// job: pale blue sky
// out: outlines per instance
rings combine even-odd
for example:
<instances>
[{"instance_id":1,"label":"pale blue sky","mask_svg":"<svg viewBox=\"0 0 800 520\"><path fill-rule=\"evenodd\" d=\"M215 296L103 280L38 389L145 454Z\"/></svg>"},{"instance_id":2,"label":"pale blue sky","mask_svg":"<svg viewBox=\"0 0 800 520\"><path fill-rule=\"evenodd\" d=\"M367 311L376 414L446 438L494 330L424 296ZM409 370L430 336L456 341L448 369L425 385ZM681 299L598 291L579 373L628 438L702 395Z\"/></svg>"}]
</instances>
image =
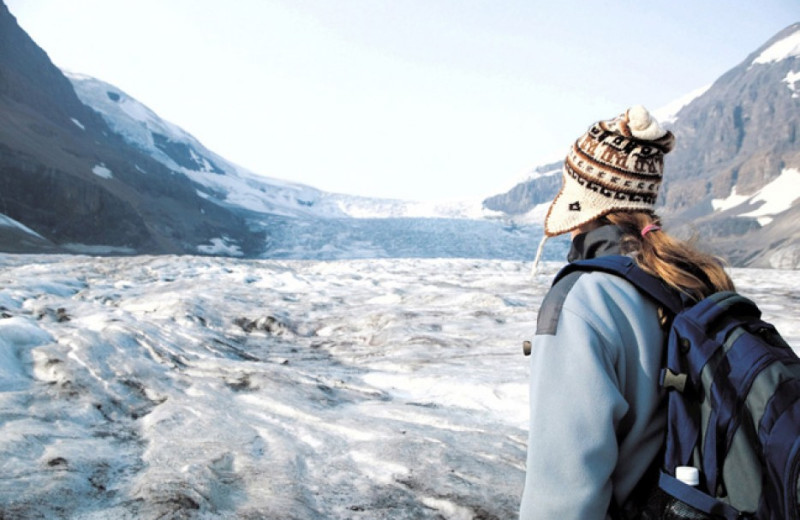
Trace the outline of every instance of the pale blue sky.
<instances>
[{"instance_id":1,"label":"pale blue sky","mask_svg":"<svg viewBox=\"0 0 800 520\"><path fill-rule=\"evenodd\" d=\"M324 190L363 195L424 200L482 198L508 188L538 165L562 158L571 142L596 120L613 117L634 103L655 109L712 82L785 27L800 20L800 0L676 0L664 3L641 0L551 2L514 0L130 0L5 0L12 14L58 66L112 83L193 135L218 154L257 173L308 184Z\"/></svg>"}]
</instances>

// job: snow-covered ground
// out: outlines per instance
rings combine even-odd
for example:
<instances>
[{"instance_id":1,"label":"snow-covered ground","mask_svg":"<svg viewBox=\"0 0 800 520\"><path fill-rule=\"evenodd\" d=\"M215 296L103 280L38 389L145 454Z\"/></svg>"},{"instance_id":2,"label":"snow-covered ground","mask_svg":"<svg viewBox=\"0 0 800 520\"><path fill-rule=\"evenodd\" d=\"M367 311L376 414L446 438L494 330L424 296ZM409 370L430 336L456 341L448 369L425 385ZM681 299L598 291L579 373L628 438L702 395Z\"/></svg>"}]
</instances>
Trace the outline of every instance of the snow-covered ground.
<instances>
[{"instance_id":1,"label":"snow-covered ground","mask_svg":"<svg viewBox=\"0 0 800 520\"><path fill-rule=\"evenodd\" d=\"M511 260L401 259L319 261L226 259L205 257L0 256L0 518L69 518L492 519L514 518L523 482L527 423L527 363L520 344L531 336L537 309L558 263L546 263L532 279L529 263ZM792 345L799 347L800 271L733 270L740 291L756 299Z\"/></svg>"}]
</instances>

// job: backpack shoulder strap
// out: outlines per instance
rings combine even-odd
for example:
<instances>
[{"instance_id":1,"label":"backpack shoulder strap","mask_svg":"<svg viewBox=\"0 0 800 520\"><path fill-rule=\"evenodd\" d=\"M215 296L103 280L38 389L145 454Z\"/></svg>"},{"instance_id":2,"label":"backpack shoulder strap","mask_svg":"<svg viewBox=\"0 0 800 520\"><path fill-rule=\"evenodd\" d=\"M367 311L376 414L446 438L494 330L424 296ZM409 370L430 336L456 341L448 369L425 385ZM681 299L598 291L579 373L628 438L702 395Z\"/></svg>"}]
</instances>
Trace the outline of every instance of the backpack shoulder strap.
<instances>
[{"instance_id":1,"label":"backpack shoulder strap","mask_svg":"<svg viewBox=\"0 0 800 520\"><path fill-rule=\"evenodd\" d=\"M761 312L757 305L751 300L733 291L723 291L711 295L699 302L692 310L692 319L704 327L708 326L724 314L731 313L741 316L748 316L758 320L761 316Z\"/></svg>"},{"instance_id":2,"label":"backpack shoulder strap","mask_svg":"<svg viewBox=\"0 0 800 520\"><path fill-rule=\"evenodd\" d=\"M678 293L668 287L661 279L646 272L638 266L632 258L624 255L608 255L590 259L571 262L561 269L554 279L553 284L570 273L577 271L601 271L619 276L627 280L648 296L665 307L675 315L685 307Z\"/></svg>"}]
</instances>

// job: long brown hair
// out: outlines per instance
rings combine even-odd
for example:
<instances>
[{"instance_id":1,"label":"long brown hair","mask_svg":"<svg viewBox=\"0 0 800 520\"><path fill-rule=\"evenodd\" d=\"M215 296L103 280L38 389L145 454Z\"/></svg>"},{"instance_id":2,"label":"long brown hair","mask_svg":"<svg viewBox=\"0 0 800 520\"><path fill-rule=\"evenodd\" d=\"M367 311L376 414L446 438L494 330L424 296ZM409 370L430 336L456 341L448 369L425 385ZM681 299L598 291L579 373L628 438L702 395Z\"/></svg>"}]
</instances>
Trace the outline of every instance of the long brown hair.
<instances>
[{"instance_id":1,"label":"long brown hair","mask_svg":"<svg viewBox=\"0 0 800 520\"><path fill-rule=\"evenodd\" d=\"M725 270L721 259L698 250L689 243L675 238L659 228L642 235L641 231L651 224L661 226L659 216L645 212L615 212L605 216L604 219L620 228L623 233L621 247L624 254L634 253L637 263L646 271L659 277L672 287L695 300L699 300L710 294L725 290L735 290L733 282Z\"/></svg>"}]
</instances>

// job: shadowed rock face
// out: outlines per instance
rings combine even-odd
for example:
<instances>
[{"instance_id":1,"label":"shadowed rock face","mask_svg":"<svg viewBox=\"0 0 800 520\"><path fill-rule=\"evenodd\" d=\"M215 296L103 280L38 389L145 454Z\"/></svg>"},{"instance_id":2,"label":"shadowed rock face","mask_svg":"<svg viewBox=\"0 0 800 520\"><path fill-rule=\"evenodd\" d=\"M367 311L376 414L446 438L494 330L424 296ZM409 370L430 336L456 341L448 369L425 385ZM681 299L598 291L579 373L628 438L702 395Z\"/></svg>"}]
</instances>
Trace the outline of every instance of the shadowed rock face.
<instances>
[{"instance_id":1,"label":"shadowed rock face","mask_svg":"<svg viewBox=\"0 0 800 520\"><path fill-rule=\"evenodd\" d=\"M706 92L683 108L670 128L676 137L676 148L666 157L666 171L659 202L659 212L679 236L696 236L707 249L726 258L734 265L768 267L800 267L800 225L796 207L774 216L769 223L762 225L753 218L740 216L755 208L745 205L722 212L713 210L712 200L728 198L735 189L737 195L752 195L777 178L786 169L800 167L800 83L795 90L791 79L800 69L800 58L792 57L768 63L753 63L763 50L800 30L800 24L794 24L781 32L716 81ZM560 176L535 177L531 180L517 186L507 193L484 200L486 207L513 215L524 213L540 202L552 200L560 185Z\"/></svg>"},{"instance_id":2,"label":"shadowed rock face","mask_svg":"<svg viewBox=\"0 0 800 520\"><path fill-rule=\"evenodd\" d=\"M263 236L249 232L243 219L230 210L211 203L197 194L195 185L183 174L172 171L112 132L102 118L78 99L71 83L19 26L4 4L0 4L0 111L3 115L0 125L0 212L22 223L42 236L46 242L36 240L17 244L13 248L34 252L62 244L78 244L121 248L140 253L198 253L197 247L222 235L237 243L246 255L260 250ZM188 155L165 140L163 146L181 160L190 160Z\"/></svg>"},{"instance_id":3,"label":"shadowed rock face","mask_svg":"<svg viewBox=\"0 0 800 520\"><path fill-rule=\"evenodd\" d=\"M554 174L552 172L560 172L561 162L543 166L535 169L535 177L530 181L518 184L506 193L493 196L483 201L484 206L490 210L499 211L514 215L527 213L537 205L552 201L560 186L562 177L560 173Z\"/></svg>"},{"instance_id":4,"label":"shadowed rock face","mask_svg":"<svg viewBox=\"0 0 800 520\"><path fill-rule=\"evenodd\" d=\"M737 185L737 194L753 193L780 174L783 168L800 164L800 145L797 133L800 126L800 99L795 96L785 80L788 74L797 70L800 59L791 58L769 63L753 64L753 60L765 49L800 29L800 24L795 24L781 32L737 66L718 79L708 91L679 112L677 120L672 129L677 138L676 148L669 158L669 181L672 189L664 196L665 209L679 212L712 198L724 198L730 195L732 187Z\"/></svg>"},{"instance_id":5,"label":"shadowed rock face","mask_svg":"<svg viewBox=\"0 0 800 520\"><path fill-rule=\"evenodd\" d=\"M153 133L152 135L156 146L170 157L174 161L181 166L193 170L201 170L206 169L220 175L225 174L222 170L212 162L206 159L201 163L197 158L193 156L192 151L186 144L172 141L167 137L161 134Z\"/></svg>"},{"instance_id":6,"label":"shadowed rock face","mask_svg":"<svg viewBox=\"0 0 800 520\"><path fill-rule=\"evenodd\" d=\"M155 246L141 217L128 202L99 185L100 183L37 163L28 156L14 155L8 152L0 155L0 191L2 195L2 212L14 219L24 223L43 236L52 237L63 243L103 244L114 246L149 249L153 250Z\"/></svg>"}]
</instances>

